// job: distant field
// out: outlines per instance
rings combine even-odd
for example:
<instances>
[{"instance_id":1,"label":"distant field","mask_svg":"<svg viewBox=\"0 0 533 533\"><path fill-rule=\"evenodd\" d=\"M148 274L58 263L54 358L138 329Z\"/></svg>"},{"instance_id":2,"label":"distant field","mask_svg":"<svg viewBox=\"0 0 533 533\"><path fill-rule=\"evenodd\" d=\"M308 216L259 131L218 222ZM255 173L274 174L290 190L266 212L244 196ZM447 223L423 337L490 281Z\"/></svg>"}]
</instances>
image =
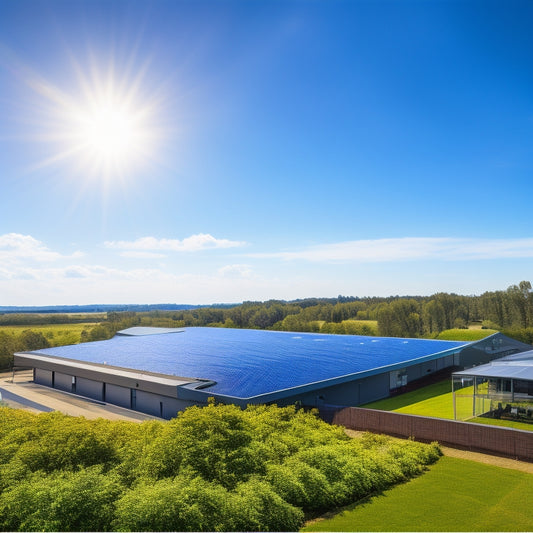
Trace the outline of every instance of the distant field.
<instances>
[{"instance_id":1,"label":"distant field","mask_svg":"<svg viewBox=\"0 0 533 533\"><path fill-rule=\"evenodd\" d=\"M80 342L81 332L85 329L89 329L95 326L95 323L89 323L63 324L33 325L9 326L0 326L0 332L4 332L10 334L19 335L22 331L29 330L40 332L47 338L51 345L60 346L70 344L76 344Z\"/></svg>"},{"instance_id":2,"label":"distant field","mask_svg":"<svg viewBox=\"0 0 533 533\"><path fill-rule=\"evenodd\" d=\"M330 519L318 521L306 527L301 531L533 531L533 508L529 503L533 497L533 475L518 471L451 457L442 457L428 472L412 480L350 507Z\"/></svg>"},{"instance_id":3,"label":"distant field","mask_svg":"<svg viewBox=\"0 0 533 533\"><path fill-rule=\"evenodd\" d=\"M450 329L444 331L439 334L436 338L440 340L467 341L474 341L482 339L495 333L497 333L497 330L485 329Z\"/></svg>"},{"instance_id":4,"label":"distant field","mask_svg":"<svg viewBox=\"0 0 533 533\"><path fill-rule=\"evenodd\" d=\"M347 334L357 334L355 335L365 334L378 335L378 326L376 320L363 320L349 319L347 320L343 320L342 323Z\"/></svg>"}]
</instances>

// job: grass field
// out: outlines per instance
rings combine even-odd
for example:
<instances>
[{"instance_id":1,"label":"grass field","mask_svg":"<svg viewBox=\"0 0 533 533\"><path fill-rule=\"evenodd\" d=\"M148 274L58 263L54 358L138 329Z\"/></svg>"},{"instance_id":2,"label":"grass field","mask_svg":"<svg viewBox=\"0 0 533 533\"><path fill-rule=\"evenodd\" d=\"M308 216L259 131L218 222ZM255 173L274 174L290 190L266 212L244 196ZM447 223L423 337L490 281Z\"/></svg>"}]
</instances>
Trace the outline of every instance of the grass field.
<instances>
[{"instance_id":1,"label":"grass field","mask_svg":"<svg viewBox=\"0 0 533 533\"><path fill-rule=\"evenodd\" d=\"M374 409L426 416L433 416L439 418L453 419L453 398L451 390L451 380L447 379L438 383L396 396L391 397L364 405L362 407Z\"/></svg>"},{"instance_id":2,"label":"grass field","mask_svg":"<svg viewBox=\"0 0 533 533\"><path fill-rule=\"evenodd\" d=\"M509 420L492 419L488 418L482 418L478 417L469 421L473 422L488 425L494 425L496 426L507 427L529 431L533 431L533 424Z\"/></svg>"},{"instance_id":3,"label":"grass field","mask_svg":"<svg viewBox=\"0 0 533 533\"><path fill-rule=\"evenodd\" d=\"M42 334L47 338L51 345L56 346L60 346L70 344L75 344L80 342L81 332L85 329L89 329L95 326L95 323L78 323L74 324L59 324L37 325L5 326L0 326L0 332L4 332L10 334L18 335L25 330L30 330L43 333Z\"/></svg>"},{"instance_id":4,"label":"grass field","mask_svg":"<svg viewBox=\"0 0 533 533\"><path fill-rule=\"evenodd\" d=\"M344 510L332 518L315 522L305 527L303 531L528 531L533 531L533 506L529 504L533 499L533 475L518 471L451 457L442 457L428 472L408 482L390 489L379 495Z\"/></svg>"},{"instance_id":5,"label":"grass field","mask_svg":"<svg viewBox=\"0 0 533 533\"><path fill-rule=\"evenodd\" d=\"M363 335L378 335L378 325L376 320L364 320L348 319L341 322L344 328L346 334Z\"/></svg>"},{"instance_id":6,"label":"grass field","mask_svg":"<svg viewBox=\"0 0 533 533\"><path fill-rule=\"evenodd\" d=\"M447 380L396 396L387 398L361 406L366 408L440 418L449 419L454 419L453 404L453 395L451 389L451 379ZM471 418L472 410L472 398L456 396L457 418L471 422L533 431L533 424L502 420L496 420L484 418ZM468 393L468 388L463 388L462 393Z\"/></svg>"},{"instance_id":7,"label":"grass field","mask_svg":"<svg viewBox=\"0 0 533 533\"><path fill-rule=\"evenodd\" d=\"M459 341L463 340L466 341L474 341L482 339L495 333L497 333L497 330L485 329L460 329L452 329L446 330L440 333L436 338L440 340L444 340Z\"/></svg>"}]
</instances>

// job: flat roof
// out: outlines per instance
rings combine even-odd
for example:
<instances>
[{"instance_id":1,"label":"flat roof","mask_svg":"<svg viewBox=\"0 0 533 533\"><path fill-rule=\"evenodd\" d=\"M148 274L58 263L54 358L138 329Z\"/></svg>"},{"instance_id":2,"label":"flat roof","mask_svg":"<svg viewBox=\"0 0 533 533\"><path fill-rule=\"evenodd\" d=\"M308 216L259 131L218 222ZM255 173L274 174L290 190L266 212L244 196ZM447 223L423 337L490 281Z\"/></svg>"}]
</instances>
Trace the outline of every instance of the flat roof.
<instances>
[{"instance_id":1,"label":"flat roof","mask_svg":"<svg viewBox=\"0 0 533 533\"><path fill-rule=\"evenodd\" d=\"M360 374L374 374L454 353L469 343L437 340L376 337L202 327L191 327L179 330L180 334L170 335L167 330L162 333L142 331L142 335L127 335L127 330L109 340L45 349L31 353L157 373L172 376L183 376L215 383L205 388L203 392L238 398L250 398L316 383L333 381Z\"/></svg>"}]
</instances>

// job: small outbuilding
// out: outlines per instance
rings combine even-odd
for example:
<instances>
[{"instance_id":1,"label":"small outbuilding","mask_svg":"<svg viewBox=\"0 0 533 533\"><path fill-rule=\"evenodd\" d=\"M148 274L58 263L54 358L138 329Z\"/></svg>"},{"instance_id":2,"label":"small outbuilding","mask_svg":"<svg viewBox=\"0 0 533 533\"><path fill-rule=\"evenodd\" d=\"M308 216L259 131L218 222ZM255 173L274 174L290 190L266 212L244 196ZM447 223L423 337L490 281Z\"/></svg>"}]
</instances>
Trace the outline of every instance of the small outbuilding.
<instances>
[{"instance_id":1,"label":"small outbuilding","mask_svg":"<svg viewBox=\"0 0 533 533\"><path fill-rule=\"evenodd\" d=\"M521 419L533 422L533 351L529 350L497 359L489 363L453 373L454 411L455 418L466 418L483 415L501 418Z\"/></svg>"}]
</instances>

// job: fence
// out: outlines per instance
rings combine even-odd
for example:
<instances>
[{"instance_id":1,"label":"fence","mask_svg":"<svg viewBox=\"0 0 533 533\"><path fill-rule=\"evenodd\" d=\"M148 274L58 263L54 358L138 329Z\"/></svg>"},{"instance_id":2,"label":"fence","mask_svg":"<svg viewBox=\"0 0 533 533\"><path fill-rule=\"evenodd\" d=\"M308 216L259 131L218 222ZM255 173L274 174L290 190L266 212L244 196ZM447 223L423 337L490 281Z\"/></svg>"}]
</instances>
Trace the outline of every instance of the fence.
<instances>
[{"instance_id":1,"label":"fence","mask_svg":"<svg viewBox=\"0 0 533 533\"><path fill-rule=\"evenodd\" d=\"M533 462L533 432L508 428L504 428L464 422L374 410L361 408L349 407L335 410L325 410L321 413L323 418L333 423L351 429L387 434L392 436L409 437L425 442L437 441L443 445L503 456Z\"/></svg>"}]
</instances>

